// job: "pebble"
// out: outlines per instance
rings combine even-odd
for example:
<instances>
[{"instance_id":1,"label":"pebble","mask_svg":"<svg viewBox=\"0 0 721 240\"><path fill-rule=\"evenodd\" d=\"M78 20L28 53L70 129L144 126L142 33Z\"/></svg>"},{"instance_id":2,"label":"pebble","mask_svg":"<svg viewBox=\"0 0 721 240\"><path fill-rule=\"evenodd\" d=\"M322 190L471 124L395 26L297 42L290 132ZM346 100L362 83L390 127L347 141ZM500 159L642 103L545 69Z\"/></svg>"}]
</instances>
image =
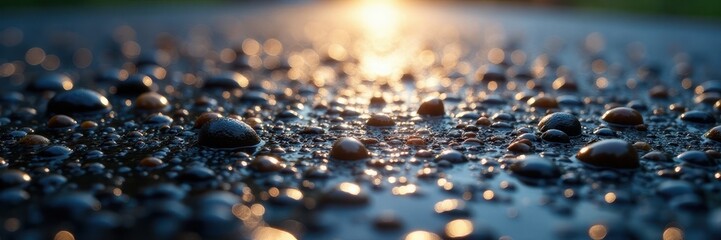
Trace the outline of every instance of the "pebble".
<instances>
[{"instance_id":1,"label":"pebble","mask_svg":"<svg viewBox=\"0 0 721 240\"><path fill-rule=\"evenodd\" d=\"M366 124L367 126L380 127L388 127L395 126L395 122L390 116L383 114L374 114L367 120Z\"/></svg>"},{"instance_id":2,"label":"pebble","mask_svg":"<svg viewBox=\"0 0 721 240\"><path fill-rule=\"evenodd\" d=\"M464 154L456 150L450 149L446 149L441 152L435 156L435 161L437 162L442 161L446 161L452 163L463 163L468 161Z\"/></svg>"},{"instance_id":3,"label":"pebble","mask_svg":"<svg viewBox=\"0 0 721 240\"><path fill-rule=\"evenodd\" d=\"M34 134L28 134L19 140L18 143L25 146L35 146L46 145L50 143L50 140L43 136Z\"/></svg>"},{"instance_id":4,"label":"pebble","mask_svg":"<svg viewBox=\"0 0 721 240\"><path fill-rule=\"evenodd\" d=\"M25 188L30 185L32 179L30 175L22 171L15 169L7 169L9 170L4 170L0 172L0 190L3 190L13 188L21 189Z\"/></svg>"},{"instance_id":5,"label":"pebble","mask_svg":"<svg viewBox=\"0 0 721 240\"><path fill-rule=\"evenodd\" d=\"M358 184L349 182L342 182L324 192L320 200L323 204L340 205L346 205L350 206L359 205L366 205L370 200L368 196Z\"/></svg>"},{"instance_id":6,"label":"pebble","mask_svg":"<svg viewBox=\"0 0 721 240\"><path fill-rule=\"evenodd\" d=\"M126 79L118 82L115 87L115 93L119 95L126 96L137 96L143 93L150 92L154 90L155 86L153 79L149 76L144 74L133 74Z\"/></svg>"},{"instance_id":7,"label":"pebble","mask_svg":"<svg viewBox=\"0 0 721 240\"><path fill-rule=\"evenodd\" d=\"M198 134L198 143L202 146L221 149L229 149L253 147L263 142L256 132L247 124L241 121L234 119L225 117L212 120L202 126Z\"/></svg>"},{"instance_id":8,"label":"pebble","mask_svg":"<svg viewBox=\"0 0 721 240\"><path fill-rule=\"evenodd\" d=\"M50 73L43 75L39 78L28 85L27 89L31 91L42 92L47 91L58 92L70 90L74 87L73 81L68 75L59 73Z\"/></svg>"},{"instance_id":9,"label":"pebble","mask_svg":"<svg viewBox=\"0 0 721 240\"><path fill-rule=\"evenodd\" d=\"M368 150L362 142L355 138L349 137L344 137L335 141L333 144L329 155L331 159L335 160L346 161L353 161L367 159L371 156Z\"/></svg>"},{"instance_id":10,"label":"pebble","mask_svg":"<svg viewBox=\"0 0 721 240\"><path fill-rule=\"evenodd\" d=\"M144 167L153 168L160 166L164 163L163 162L161 159L153 157L145 157L147 158L143 158L140 162L140 166Z\"/></svg>"},{"instance_id":11,"label":"pebble","mask_svg":"<svg viewBox=\"0 0 721 240\"><path fill-rule=\"evenodd\" d=\"M511 165L510 163L509 170L514 174L523 177L533 179L550 179L557 178L561 176L561 172L557 166L551 160L543 158L537 155L522 155L515 159Z\"/></svg>"},{"instance_id":12,"label":"pebble","mask_svg":"<svg viewBox=\"0 0 721 240\"><path fill-rule=\"evenodd\" d=\"M508 146L507 150L518 153L526 153L531 152L532 148L528 144L521 142L513 142Z\"/></svg>"},{"instance_id":13,"label":"pebble","mask_svg":"<svg viewBox=\"0 0 721 240\"><path fill-rule=\"evenodd\" d=\"M136 109L141 111L156 112L160 112L164 110L168 107L168 100L163 96L155 92L148 92L142 94L135 99L134 105Z\"/></svg>"},{"instance_id":14,"label":"pebble","mask_svg":"<svg viewBox=\"0 0 721 240\"><path fill-rule=\"evenodd\" d=\"M214 76L208 78L204 81L203 88L210 89L217 89L230 90L244 88L248 86L249 82L247 78L241 74L236 72L225 72L218 75Z\"/></svg>"},{"instance_id":15,"label":"pebble","mask_svg":"<svg viewBox=\"0 0 721 240\"><path fill-rule=\"evenodd\" d=\"M635 149L642 151L650 151L652 149L651 145L645 142L635 142L633 145Z\"/></svg>"},{"instance_id":16,"label":"pebble","mask_svg":"<svg viewBox=\"0 0 721 240\"><path fill-rule=\"evenodd\" d=\"M576 156L578 160L592 166L603 168L624 169L633 169L639 167L639 158L636 151L632 145L624 140L616 139L608 139L595 142L580 149Z\"/></svg>"},{"instance_id":17,"label":"pebble","mask_svg":"<svg viewBox=\"0 0 721 240\"><path fill-rule=\"evenodd\" d=\"M256 171L261 172L274 172L279 171L285 168L285 164L280 160L274 156L266 155L257 156L250 162L249 167Z\"/></svg>"},{"instance_id":18,"label":"pebble","mask_svg":"<svg viewBox=\"0 0 721 240\"><path fill-rule=\"evenodd\" d=\"M422 102L418 110L417 111L418 114L424 116L441 116L445 115L445 111L444 104L442 100L438 98L431 97L424 100Z\"/></svg>"},{"instance_id":19,"label":"pebble","mask_svg":"<svg viewBox=\"0 0 721 240\"><path fill-rule=\"evenodd\" d=\"M223 117L221 114L213 112L204 112L206 113L202 113L196 120L193 127L197 129L202 127L207 123L212 120L221 118Z\"/></svg>"},{"instance_id":20,"label":"pebble","mask_svg":"<svg viewBox=\"0 0 721 240\"><path fill-rule=\"evenodd\" d=\"M672 158L668 155L667 154L660 151L652 151L646 154L641 157L643 159L650 160L656 162L671 162L672 160Z\"/></svg>"},{"instance_id":21,"label":"pebble","mask_svg":"<svg viewBox=\"0 0 721 240\"><path fill-rule=\"evenodd\" d=\"M606 122L610 124L624 126L632 126L639 125L644 123L643 117L642 117L641 113L634 109L626 107L617 107L607 111L602 115L601 119Z\"/></svg>"},{"instance_id":22,"label":"pebble","mask_svg":"<svg viewBox=\"0 0 721 240\"><path fill-rule=\"evenodd\" d=\"M77 89L59 93L49 100L47 107L47 111L48 115L56 114L71 115L82 115L108 112L112 107L108 99L104 96L94 91L86 89Z\"/></svg>"},{"instance_id":23,"label":"pebble","mask_svg":"<svg viewBox=\"0 0 721 240\"><path fill-rule=\"evenodd\" d=\"M721 126L718 126L714 127L709 130L703 135L704 137L717 142L721 142Z\"/></svg>"},{"instance_id":24,"label":"pebble","mask_svg":"<svg viewBox=\"0 0 721 240\"><path fill-rule=\"evenodd\" d=\"M559 130L563 132L569 136L577 136L582 134L582 128L581 124L577 118L571 114L563 112L558 112L547 115L542 118L538 124L538 127L541 132L545 132L551 129L555 129Z\"/></svg>"},{"instance_id":25,"label":"pebble","mask_svg":"<svg viewBox=\"0 0 721 240\"><path fill-rule=\"evenodd\" d=\"M547 95L541 95L543 96L538 96L530 98L527 102L527 103L530 107L541 108L546 109L557 108L559 105L555 98Z\"/></svg>"},{"instance_id":26,"label":"pebble","mask_svg":"<svg viewBox=\"0 0 721 240\"><path fill-rule=\"evenodd\" d=\"M47 147L38 152L38 156L45 158L57 158L66 157L73 153L73 150L65 146L61 145L53 145L48 147Z\"/></svg>"},{"instance_id":27,"label":"pebble","mask_svg":"<svg viewBox=\"0 0 721 240\"><path fill-rule=\"evenodd\" d=\"M155 113L147 117L143 123L150 126L168 126L173 123L174 120L170 117L161 113Z\"/></svg>"},{"instance_id":28,"label":"pebble","mask_svg":"<svg viewBox=\"0 0 721 240\"><path fill-rule=\"evenodd\" d=\"M542 139L549 142L560 143L570 143L570 137L564 132L560 130L554 129L550 129L546 131L541 135L541 139Z\"/></svg>"},{"instance_id":29,"label":"pebble","mask_svg":"<svg viewBox=\"0 0 721 240\"><path fill-rule=\"evenodd\" d=\"M706 167L717 166L718 164L715 160L709 157L705 152L692 150L693 151L687 151L680 154L675 158L681 162L686 163L697 166L702 166Z\"/></svg>"},{"instance_id":30,"label":"pebble","mask_svg":"<svg viewBox=\"0 0 721 240\"><path fill-rule=\"evenodd\" d=\"M121 25L82 29L58 21L50 28L29 28L22 23L0 29L1 52L0 79L7 83L0 97L0 197L3 237L13 239L176 239L326 239L345 238L372 239L634 239L717 239L721 234L718 194L721 190L720 149L721 136L714 120L721 111L721 84L711 66L720 59L706 46L681 42L670 51L664 51L668 38L621 39L602 27L589 34L558 34L549 39L527 30L522 37L504 24L480 31L467 31L460 23L436 33L400 28L381 39L365 38L365 29L346 28L342 17L329 26L309 8L301 8L313 22L293 22L287 30L282 19L306 19L290 16L254 21L221 16L189 25L198 16L187 16L158 34L153 27L163 22L127 19ZM86 88L93 93L70 100L56 99ZM719 39L714 34L702 34L709 43ZM429 20L428 30L444 25ZM501 22L517 23L506 15Z\"/></svg>"},{"instance_id":31,"label":"pebble","mask_svg":"<svg viewBox=\"0 0 721 240\"><path fill-rule=\"evenodd\" d=\"M696 123L701 124L713 124L717 121L716 120L713 115L707 112L692 110L694 111L688 111L683 113L680 117L680 119L686 122Z\"/></svg>"},{"instance_id":32,"label":"pebble","mask_svg":"<svg viewBox=\"0 0 721 240\"><path fill-rule=\"evenodd\" d=\"M78 125L77 121L74 119L66 115L58 114L60 115L55 115L51 117L48 121L47 125L49 128L53 128L57 129L62 128L68 128L73 127Z\"/></svg>"},{"instance_id":33,"label":"pebble","mask_svg":"<svg viewBox=\"0 0 721 240\"><path fill-rule=\"evenodd\" d=\"M392 212L385 212L380 214L374 218L373 223L374 227L381 230L395 230L399 229L403 227L403 222L397 215Z\"/></svg>"}]
</instances>

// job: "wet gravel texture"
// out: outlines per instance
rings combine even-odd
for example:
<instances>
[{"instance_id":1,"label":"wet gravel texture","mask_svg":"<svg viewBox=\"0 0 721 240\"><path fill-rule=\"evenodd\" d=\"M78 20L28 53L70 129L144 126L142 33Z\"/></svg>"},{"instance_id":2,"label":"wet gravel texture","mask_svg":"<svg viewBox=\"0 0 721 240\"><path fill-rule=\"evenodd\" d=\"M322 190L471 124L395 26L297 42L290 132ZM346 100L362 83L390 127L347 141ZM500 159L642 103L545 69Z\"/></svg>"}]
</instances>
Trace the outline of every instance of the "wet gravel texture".
<instances>
[{"instance_id":1,"label":"wet gravel texture","mask_svg":"<svg viewBox=\"0 0 721 240\"><path fill-rule=\"evenodd\" d=\"M0 20L0 159L0 239L578 239L721 239L721 173L719 169L721 126L717 126L721 107L721 29L711 23L517 8L487 7L408 7L398 11L380 6L314 6L292 5L186 9L146 9L76 14L76 10L39 15L16 13ZM374 20L379 11L384 22Z\"/></svg>"}]
</instances>

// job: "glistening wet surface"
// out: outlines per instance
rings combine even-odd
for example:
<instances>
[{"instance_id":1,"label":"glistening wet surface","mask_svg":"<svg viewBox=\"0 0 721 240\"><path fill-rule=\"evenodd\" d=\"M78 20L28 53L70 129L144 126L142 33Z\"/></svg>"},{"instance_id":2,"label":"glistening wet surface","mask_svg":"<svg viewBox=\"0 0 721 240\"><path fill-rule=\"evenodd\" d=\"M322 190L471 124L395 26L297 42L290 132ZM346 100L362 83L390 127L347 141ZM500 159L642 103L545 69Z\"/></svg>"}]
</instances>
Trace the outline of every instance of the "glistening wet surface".
<instances>
[{"instance_id":1,"label":"glistening wet surface","mask_svg":"<svg viewBox=\"0 0 721 240\"><path fill-rule=\"evenodd\" d=\"M15 239L483 239L712 239L721 237L721 174L719 170L721 75L721 30L716 23L496 6L404 6L367 4L348 6L234 6L226 8L161 8L55 12L43 14L14 13L0 20L0 75L2 81L0 129L0 198L1 238Z\"/></svg>"}]
</instances>

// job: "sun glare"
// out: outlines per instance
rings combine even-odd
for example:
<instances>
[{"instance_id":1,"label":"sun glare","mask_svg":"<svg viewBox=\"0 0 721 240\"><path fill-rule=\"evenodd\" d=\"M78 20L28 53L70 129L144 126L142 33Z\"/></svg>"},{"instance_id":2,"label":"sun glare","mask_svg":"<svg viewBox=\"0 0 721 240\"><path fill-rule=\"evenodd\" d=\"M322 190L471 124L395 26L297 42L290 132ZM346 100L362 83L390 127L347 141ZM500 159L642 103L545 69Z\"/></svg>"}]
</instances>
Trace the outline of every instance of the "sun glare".
<instances>
[{"instance_id":1,"label":"sun glare","mask_svg":"<svg viewBox=\"0 0 721 240\"><path fill-rule=\"evenodd\" d=\"M354 17L358 25L362 38L360 46L356 49L359 57L361 73L367 78L371 80L386 79L401 76L402 72L409 64L410 56L407 43L403 35L403 28L404 12L397 1L371 0L359 1L357 6L353 8L355 13Z\"/></svg>"},{"instance_id":2,"label":"sun glare","mask_svg":"<svg viewBox=\"0 0 721 240\"><path fill-rule=\"evenodd\" d=\"M365 33L371 34L366 36L378 38L386 38L391 36L395 30L397 30L399 22L400 12L396 2L388 0L365 0L360 2L358 18L360 19L365 29Z\"/></svg>"}]
</instances>

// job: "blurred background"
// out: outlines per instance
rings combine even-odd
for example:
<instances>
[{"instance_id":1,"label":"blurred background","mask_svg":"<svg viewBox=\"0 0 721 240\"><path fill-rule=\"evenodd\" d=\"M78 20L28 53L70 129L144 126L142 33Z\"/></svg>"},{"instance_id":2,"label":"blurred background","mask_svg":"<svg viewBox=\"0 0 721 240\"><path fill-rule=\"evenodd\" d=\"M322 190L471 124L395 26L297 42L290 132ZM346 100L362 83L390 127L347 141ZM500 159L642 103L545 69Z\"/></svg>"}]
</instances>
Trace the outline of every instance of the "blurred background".
<instances>
[{"instance_id":1,"label":"blurred background","mask_svg":"<svg viewBox=\"0 0 721 240\"><path fill-rule=\"evenodd\" d=\"M683 16L697 18L706 18L721 19L721 0L686 0L682 1L674 0L402 0L408 2L440 2L449 3L460 2L504 4L543 7L575 8L579 9L613 11L644 14L657 15ZM296 3L329 2L345 2L338 0L61 0L3 0L4 10L9 10L21 8L96 7L106 7L140 5L142 6L157 5L205 5L251 3Z\"/></svg>"}]
</instances>

